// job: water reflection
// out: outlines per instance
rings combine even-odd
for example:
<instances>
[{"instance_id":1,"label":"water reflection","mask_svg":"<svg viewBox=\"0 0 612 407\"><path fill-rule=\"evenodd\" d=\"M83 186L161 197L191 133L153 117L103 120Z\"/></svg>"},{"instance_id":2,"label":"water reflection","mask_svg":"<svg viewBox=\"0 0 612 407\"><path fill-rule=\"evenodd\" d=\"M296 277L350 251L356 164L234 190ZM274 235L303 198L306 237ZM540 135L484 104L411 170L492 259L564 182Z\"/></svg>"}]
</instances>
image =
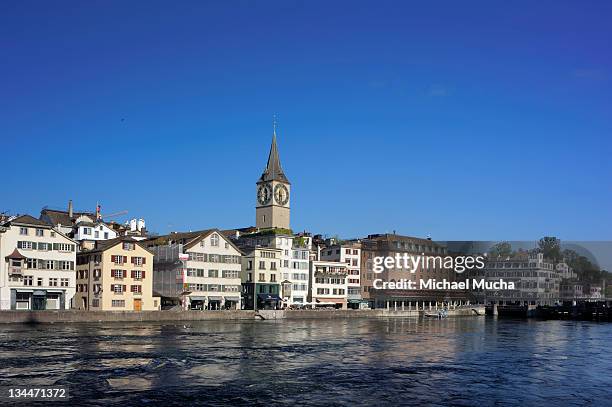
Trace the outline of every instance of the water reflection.
<instances>
[{"instance_id":1,"label":"water reflection","mask_svg":"<svg viewBox=\"0 0 612 407\"><path fill-rule=\"evenodd\" d=\"M442 320L372 319L225 322L220 321L161 324L4 325L0 327L0 385L40 385L63 384L69 386L74 401L116 404L140 404L163 402L167 405L210 404L246 405L256 400L269 404L325 405L331 403L342 405L367 404L511 405L604 405L612 395L608 381L612 360L607 343L612 335L612 325L562 321L497 320L486 318L450 318Z\"/></svg>"}]
</instances>

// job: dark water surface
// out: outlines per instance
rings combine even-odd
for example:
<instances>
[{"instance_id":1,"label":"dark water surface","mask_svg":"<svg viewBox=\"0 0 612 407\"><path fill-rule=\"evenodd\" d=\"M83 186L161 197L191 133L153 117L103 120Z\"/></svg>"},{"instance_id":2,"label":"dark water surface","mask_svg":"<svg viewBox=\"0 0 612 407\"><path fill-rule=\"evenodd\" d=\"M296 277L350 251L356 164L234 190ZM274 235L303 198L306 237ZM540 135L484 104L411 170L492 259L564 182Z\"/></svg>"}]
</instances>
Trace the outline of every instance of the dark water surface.
<instances>
[{"instance_id":1,"label":"dark water surface","mask_svg":"<svg viewBox=\"0 0 612 407\"><path fill-rule=\"evenodd\" d=\"M66 385L70 388L71 405L98 404L149 405L382 405L456 405L461 406L524 405L585 405L612 406L612 324L562 321L497 320L492 318L470 317L441 320L385 319L227 322L223 321L168 324L100 324L8 325L0 326L0 385Z\"/></svg>"}]
</instances>

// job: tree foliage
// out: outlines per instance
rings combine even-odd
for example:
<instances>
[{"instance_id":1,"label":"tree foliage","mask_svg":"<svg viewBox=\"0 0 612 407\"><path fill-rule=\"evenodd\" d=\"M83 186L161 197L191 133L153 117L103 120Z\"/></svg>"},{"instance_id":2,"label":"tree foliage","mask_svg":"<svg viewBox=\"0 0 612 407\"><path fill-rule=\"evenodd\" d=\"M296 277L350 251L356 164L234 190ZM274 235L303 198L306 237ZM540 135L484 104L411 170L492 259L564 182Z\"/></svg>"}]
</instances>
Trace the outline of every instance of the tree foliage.
<instances>
[{"instance_id":1,"label":"tree foliage","mask_svg":"<svg viewBox=\"0 0 612 407\"><path fill-rule=\"evenodd\" d=\"M507 242L503 241L497 243L488 250L489 258L493 259L498 258L506 258L512 256L513 252L511 244Z\"/></svg>"}]
</instances>

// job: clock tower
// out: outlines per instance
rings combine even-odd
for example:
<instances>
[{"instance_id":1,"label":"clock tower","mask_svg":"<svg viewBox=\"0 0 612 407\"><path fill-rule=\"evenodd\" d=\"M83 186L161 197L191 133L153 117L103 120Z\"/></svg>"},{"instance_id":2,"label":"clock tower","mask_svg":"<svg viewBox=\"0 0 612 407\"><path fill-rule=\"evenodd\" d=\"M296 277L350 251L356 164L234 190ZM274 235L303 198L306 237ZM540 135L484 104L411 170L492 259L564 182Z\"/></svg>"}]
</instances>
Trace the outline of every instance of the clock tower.
<instances>
[{"instance_id":1,"label":"clock tower","mask_svg":"<svg viewBox=\"0 0 612 407\"><path fill-rule=\"evenodd\" d=\"M284 173L280 162L276 138L276 128L274 128L272 142L266 168L257 182L256 217L256 227L260 229L275 228L290 229L290 183Z\"/></svg>"}]
</instances>

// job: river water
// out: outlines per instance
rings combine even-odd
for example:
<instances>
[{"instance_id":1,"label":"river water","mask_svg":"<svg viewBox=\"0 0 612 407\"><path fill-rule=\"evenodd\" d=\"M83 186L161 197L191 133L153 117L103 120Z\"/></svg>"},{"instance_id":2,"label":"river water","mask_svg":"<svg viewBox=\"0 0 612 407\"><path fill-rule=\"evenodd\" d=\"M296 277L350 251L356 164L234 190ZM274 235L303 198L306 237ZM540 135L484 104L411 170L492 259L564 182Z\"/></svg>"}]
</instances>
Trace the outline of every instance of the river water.
<instances>
[{"instance_id":1,"label":"river water","mask_svg":"<svg viewBox=\"0 0 612 407\"><path fill-rule=\"evenodd\" d=\"M136 324L0 325L0 385L65 385L69 387L72 405L233 405L433 405L482 406L505 405L577 405L612 406L612 324L568 321L500 320L487 317L466 317L441 320L396 319L369 319L229 322L224 321L165 324L142 323Z\"/></svg>"}]
</instances>

